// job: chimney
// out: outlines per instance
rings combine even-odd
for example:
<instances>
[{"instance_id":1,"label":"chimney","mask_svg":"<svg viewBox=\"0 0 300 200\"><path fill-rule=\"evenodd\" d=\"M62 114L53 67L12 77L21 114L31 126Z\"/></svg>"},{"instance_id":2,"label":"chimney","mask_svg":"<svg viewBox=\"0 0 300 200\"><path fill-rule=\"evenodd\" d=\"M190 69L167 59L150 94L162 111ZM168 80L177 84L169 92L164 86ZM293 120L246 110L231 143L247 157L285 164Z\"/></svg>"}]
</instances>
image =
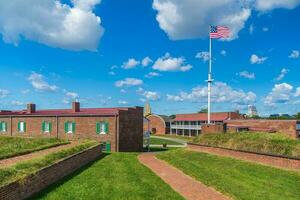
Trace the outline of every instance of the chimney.
<instances>
[{"instance_id":1,"label":"chimney","mask_svg":"<svg viewBox=\"0 0 300 200\"><path fill-rule=\"evenodd\" d=\"M75 112L80 112L80 103L78 102L72 102L72 111Z\"/></svg>"},{"instance_id":2,"label":"chimney","mask_svg":"<svg viewBox=\"0 0 300 200\"><path fill-rule=\"evenodd\" d=\"M27 113L35 113L36 111L36 105L32 103L28 103L27 106Z\"/></svg>"}]
</instances>

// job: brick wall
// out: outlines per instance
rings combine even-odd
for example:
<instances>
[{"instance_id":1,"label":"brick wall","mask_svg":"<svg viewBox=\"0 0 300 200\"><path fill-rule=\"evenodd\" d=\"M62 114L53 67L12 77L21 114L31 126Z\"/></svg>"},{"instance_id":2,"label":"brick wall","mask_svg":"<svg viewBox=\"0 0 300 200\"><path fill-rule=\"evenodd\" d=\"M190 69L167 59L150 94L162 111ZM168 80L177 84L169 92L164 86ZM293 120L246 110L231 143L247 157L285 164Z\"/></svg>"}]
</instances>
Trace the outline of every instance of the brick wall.
<instances>
[{"instance_id":1,"label":"brick wall","mask_svg":"<svg viewBox=\"0 0 300 200\"><path fill-rule=\"evenodd\" d=\"M225 126L222 122L222 124L205 124L201 125L201 133L204 134L208 134L221 133L225 133L226 129L225 131Z\"/></svg>"},{"instance_id":2,"label":"brick wall","mask_svg":"<svg viewBox=\"0 0 300 200\"><path fill-rule=\"evenodd\" d=\"M149 130L153 133L158 135L162 135L166 134L166 128L164 120L159 117L160 116L155 115L151 115L146 118L149 120ZM153 131L155 130L156 132Z\"/></svg>"},{"instance_id":3,"label":"brick wall","mask_svg":"<svg viewBox=\"0 0 300 200\"><path fill-rule=\"evenodd\" d=\"M118 137L119 145L119 151L142 151L143 147L143 107L137 107L134 109L130 108L127 112L121 110L119 116L119 139Z\"/></svg>"},{"instance_id":4,"label":"brick wall","mask_svg":"<svg viewBox=\"0 0 300 200\"><path fill-rule=\"evenodd\" d=\"M33 175L26 177L22 183L15 182L0 188L0 200L20 200L28 198L34 194L35 194L61 179L66 176L72 173L83 166L99 158L101 154L101 149L99 144L97 146L81 152L75 155L69 157L63 160L48 167L42 169Z\"/></svg>"},{"instance_id":5,"label":"brick wall","mask_svg":"<svg viewBox=\"0 0 300 200\"><path fill-rule=\"evenodd\" d=\"M231 126L235 127L238 126L247 127L251 128L264 129L268 129L283 133L293 138L297 138L297 134L296 127L297 121L295 120L260 120L253 119L249 120L230 120L226 121L227 127L228 127L228 131L230 131L235 130L229 127Z\"/></svg>"}]
</instances>

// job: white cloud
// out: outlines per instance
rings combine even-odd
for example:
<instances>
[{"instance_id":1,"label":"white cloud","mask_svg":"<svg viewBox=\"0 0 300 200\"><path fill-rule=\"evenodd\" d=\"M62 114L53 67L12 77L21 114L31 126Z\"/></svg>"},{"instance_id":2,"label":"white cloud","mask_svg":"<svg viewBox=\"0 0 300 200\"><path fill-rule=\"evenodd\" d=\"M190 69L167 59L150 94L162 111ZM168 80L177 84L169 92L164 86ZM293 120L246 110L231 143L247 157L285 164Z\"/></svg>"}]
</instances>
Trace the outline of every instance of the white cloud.
<instances>
[{"instance_id":1,"label":"white cloud","mask_svg":"<svg viewBox=\"0 0 300 200\"><path fill-rule=\"evenodd\" d=\"M249 79L255 79L255 74L253 73L251 73L247 71L242 71L238 73L239 76Z\"/></svg>"},{"instance_id":2,"label":"white cloud","mask_svg":"<svg viewBox=\"0 0 300 200\"><path fill-rule=\"evenodd\" d=\"M289 58L299 58L300 56L300 52L297 50L293 50L289 56Z\"/></svg>"},{"instance_id":3,"label":"white cloud","mask_svg":"<svg viewBox=\"0 0 300 200\"><path fill-rule=\"evenodd\" d=\"M24 89L26 90L22 90L21 93L23 94L27 94L31 91L28 89Z\"/></svg>"},{"instance_id":4,"label":"white cloud","mask_svg":"<svg viewBox=\"0 0 300 200\"><path fill-rule=\"evenodd\" d=\"M208 61L210 58L209 52L203 51L202 52L198 52L195 57L202 60L204 62Z\"/></svg>"},{"instance_id":5,"label":"white cloud","mask_svg":"<svg viewBox=\"0 0 300 200\"><path fill-rule=\"evenodd\" d=\"M166 32L170 39L174 40L185 39L204 38L208 36L208 28L210 24L229 26L232 32L232 38L236 38L239 31L243 28L246 21L249 17L251 13L251 9L242 1L232 0L218 0L214 1L198 0L191 0L187 1L177 0L154 0L152 6L157 11L156 20L158 21L160 28Z\"/></svg>"},{"instance_id":6,"label":"white cloud","mask_svg":"<svg viewBox=\"0 0 300 200\"><path fill-rule=\"evenodd\" d=\"M74 92L67 92L65 93L66 97L68 97L74 99L80 98L79 97L78 93Z\"/></svg>"},{"instance_id":7,"label":"white cloud","mask_svg":"<svg viewBox=\"0 0 300 200\"><path fill-rule=\"evenodd\" d=\"M144 76L147 78L149 78L161 76L161 74L156 72L150 72Z\"/></svg>"},{"instance_id":8,"label":"white cloud","mask_svg":"<svg viewBox=\"0 0 300 200\"><path fill-rule=\"evenodd\" d=\"M124 62L122 66L122 68L126 69L130 69L134 68L141 63L137 60L133 58L129 58L128 61Z\"/></svg>"},{"instance_id":9,"label":"white cloud","mask_svg":"<svg viewBox=\"0 0 300 200\"><path fill-rule=\"evenodd\" d=\"M156 101L158 101L160 98L160 94L159 96L158 92L152 91L145 91L143 88L139 87L137 91L137 93L143 96L144 97L146 98L139 99L143 102L147 100Z\"/></svg>"},{"instance_id":10,"label":"white cloud","mask_svg":"<svg viewBox=\"0 0 300 200\"><path fill-rule=\"evenodd\" d=\"M295 97L299 97L300 95L300 88L299 86L296 90L295 94L294 95Z\"/></svg>"},{"instance_id":11,"label":"white cloud","mask_svg":"<svg viewBox=\"0 0 300 200\"><path fill-rule=\"evenodd\" d=\"M101 19L93 13L93 7L100 3L100 0L73 0L73 6L61 3L60 1L48 0L37 1L35 0L11 0L9 1L0 1L0 32L3 36L3 40L8 43L18 44L22 38L29 40L38 42L49 46L72 50L96 50L104 31L101 25Z\"/></svg>"},{"instance_id":12,"label":"white cloud","mask_svg":"<svg viewBox=\"0 0 300 200\"><path fill-rule=\"evenodd\" d=\"M55 85L51 85L44 80L44 76L41 74L34 72L32 72L28 78L28 79L31 83L32 87L39 91L48 91L53 92L57 90L59 88Z\"/></svg>"},{"instance_id":13,"label":"white cloud","mask_svg":"<svg viewBox=\"0 0 300 200\"><path fill-rule=\"evenodd\" d=\"M299 5L300 4L300 0L256 0L255 4L255 8L260 11L268 11L277 8L281 8L292 9Z\"/></svg>"},{"instance_id":14,"label":"white cloud","mask_svg":"<svg viewBox=\"0 0 300 200\"><path fill-rule=\"evenodd\" d=\"M124 94L128 92L124 89L120 89L120 92Z\"/></svg>"},{"instance_id":15,"label":"white cloud","mask_svg":"<svg viewBox=\"0 0 300 200\"><path fill-rule=\"evenodd\" d=\"M108 74L113 76L117 74L113 71L110 71Z\"/></svg>"},{"instance_id":16,"label":"white cloud","mask_svg":"<svg viewBox=\"0 0 300 200\"><path fill-rule=\"evenodd\" d=\"M120 100L119 99L118 104L123 105L127 105L128 103L129 102L122 100Z\"/></svg>"},{"instance_id":17,"label":"white cloud","mask_svg":"<svg viewBox=\"0 0 300 200\"><path fill-rule=\"evenodd\" d=\"M268 32L269 30L269 28L267 27L263 27L262 30L264 32Z\"/></svg>"},{"instance_id":18,"label":"white cloud","mask_svg":"<svg viewBox=\"0 0 300 200\"><path fill-rule=\"evenodd\" d=\"M226 56L227 54L226 50L221 50L220 53L221 55Z\"/></svg>"},{"instance_id":19,"label":"white cloud","mask_svg":"<svg viewBox=\"0 0 300 200\"><path fill-rule=\"evenodd\" d=\"M184 72L189 70L193 67L191 66L193 65L185 64L185 58L183 57L171 57L169 53L166 53L164 56L157 59L152 67L152 69L160 71L180 71Z\"/></svg>"},{"instance_id":20,"label":"white cloud","mask_svg":"<svg viewBox=\"0 0 300 200\"><path fill-rule=\"evenodd\" d=\"M257 55L253 54L252 54L250 58L251 65L252 64L261 64L265 62L268 58L266 57L258 57Z\"/></svg>"},{"instance_id":21,"label":"white cloud","mask_svg":"<svg viewBox=\"0 0 300 200\"><path fill-rule=\"evenodd\" d=\"M118 87L125 87L138 86L143 84L143 81L139 79L133 78L125 78L124 80L120 80L115 82L115 86Z\"/></svg>"},{"instance_id":22,"label":"white cloud","mask_svg":"<svg viewBox=\"0 0 300 200\"><path fill-rule=\"evenodd\" d=\"M264 102L266 105L273 106L277 103L285 103L289 102L292 96L292 94L293 86L290 85L286 83L282 83L280 84L275 84L275 86L273 87L271 92L265 97Z\"/></svg>"},{"instance_id":23,"label":"white cloud","mask_svg":"<svg viewBox=\"0 0 300 200\"><path fill-rule=\"evenodd\" d=\"M17 100L13 100L12 102L11 100L11 105L16 106L21 106L25 105L25 103Z\"/></svg>"},{"instance_id":24,"label":"white cloud","mask_svg":"<svg viewBox=\"0 0 300 200\"><path fill-rule=\"evenodd\" d=\"M153 62L150 57L146 56L148 57L145 57L142 61L142 66L146 67L147 66L151 63Z\"/></svg>"},{"instance_id":25,"label":"white cloud","mask_svg":"<svg viewBox=\"0 0 300 200\"><path fill-rule=\"evenodd\" d=\"M275 79L277 81L278 81L282 80L289 71L288 69L284 68L283 68L280 73Z\"/></svg>"},{"instance_id":26,"label":"white cloud","mask_svg":"<svg viewBox=\"0 0 300 200\"><path fill-rule=\"evenodd\" d=\"M249 34L252 35L254 31L254 27L255 28L253 24L252 23L249 27Z\"/></svg>"},{"instance_id":27,"label":"white cloud","mask_svg":"<svg viewBox=\"0 0 300 200\"><path fill-rule=\"evenodd\" d=\"M212 101L215 102L227 102L236 104L241 105L246 105L255 102L256 98L256 94L250 91L251 92L245 92L242 90L235 90L225 83L219 82L217 82L212 85ZM192 91L189 93L185 92L181 92L177 95L173 95L167 94L167 99L169 100L182 102L181 101L204 102L208 101L207 100L207 87L199 87L201 86L193 88L192 87Z\"/></svg>"},{"instance_id":28,"label":"white cloud","mask_svg":"<svg viewBox=\"0 0 300 200\"><path fill-rule=\"evenodd\" d=\"M0 89L0 98L4 98L8 96L7 95L9 94L9 91L4 89Z\"/></svg>"}]
</instances>

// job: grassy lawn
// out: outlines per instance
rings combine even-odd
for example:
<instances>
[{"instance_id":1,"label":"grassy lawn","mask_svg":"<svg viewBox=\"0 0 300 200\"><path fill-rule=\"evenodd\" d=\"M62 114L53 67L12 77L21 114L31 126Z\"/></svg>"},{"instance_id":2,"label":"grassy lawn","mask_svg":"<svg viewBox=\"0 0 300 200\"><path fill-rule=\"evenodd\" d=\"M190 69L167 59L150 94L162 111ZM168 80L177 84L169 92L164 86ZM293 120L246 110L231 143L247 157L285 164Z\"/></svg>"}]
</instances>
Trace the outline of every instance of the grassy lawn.
<instances>
[{"instance_id":1,"label":"grassy lawn","mask_svg":"<svg viewBox=\"0 0 300 200\"><path fill-rule=\"evenodd\" d=\"M178 143L178 142L165 139L161 138L155 138L151 137L150 140L150 144L160 145L164 144L171 145L182 145L182 143Z\"/></svg>"},{"instance_id":2,"label":"grassy lawn","mask_svg":"<svg viewBox=\"0 0 300 200\"><path fill-rule=\"evenodd\" d=\"M26 138L16 137L0 136L0 159L8 158L11 157L28 153L56 146L63 144L70 143L67 141L54 138Z\"/></svg>"},{"instance_id":3,"label":"grassy lawn","mask_svg":"<svg viewBox=\"0 0 300 200\"><path fill-rule=\"evenodd\" d=\"M160 159L165 160L185 173L193 177L207 185L215 188L219 191L230 196L234 199L249 200L292 200L300 199L300 173L287 171L265 166L247 162L229 158L222 157L204 153L193 152L187 150L180 149L176 150L163 152L157 155Z\"/></svg>"},{"instance_id":4,"label":"grassy lawn","mask_svg":"<svg viewBox=\"0 0 300 200\"><path fill-rule=\"evenodd\" d=\"M83 150L93 146L97 144L97 142L88 140L90 141L83 141L77 145L73 147L66 148L57 152L51 153L41 157L27 161L20 162L10 167L2 168L0 168L0 187L14 181L22 181L24 177L34 173L40 169L44 167L48 166L64 158L79 152Z\"/></svg>"},{"instance_id":5,"label":"grassy lawn","mask_svg":"<svg viewBox=\"0 0 300 200\"><path fill-rule=\"evenodd\" d=\"M262 133L244 132L239 133L214 134L201 135L193 140L194 143L223 147L240 150L244 150L265 153L269 153L288 156L292 156L300 158L300 140L295 140L288 137L282 134L276 133Z\"/></svg>"},{"instance_id":6,"label":"grassy lawn","mask_svg":"<svg viewBox=\"0 0 300 200\"><path fill-rule=\"evenodd\" d=\"M171 138L180 139L186 142L192 142L194 140L195 136L190 136L192 137L187 136L183 136L177 135L178 136L174 135L166 134L164 135L163 136L163 137L167 137Z\"/></svg>"},{"instance_id":7,"label":"grassy lawn","mask_svg":"<svg viewBox=\"0 0 300 200\"><path fill-rule=\"evenodd\" d=\"M138 200L142 199L144 200L151 199L163 200L170 199L174 200L179 199L183 199L158 177L152 173L149 169L140 164L137 158L138 153L112 153L97 161L90 166L78 172L72 177L67 178L59 184L53 186L44 191L33 199L54 199L52 200L61 199L67 200L80 199L127 199Z\"/></svg>"}]
</instances>

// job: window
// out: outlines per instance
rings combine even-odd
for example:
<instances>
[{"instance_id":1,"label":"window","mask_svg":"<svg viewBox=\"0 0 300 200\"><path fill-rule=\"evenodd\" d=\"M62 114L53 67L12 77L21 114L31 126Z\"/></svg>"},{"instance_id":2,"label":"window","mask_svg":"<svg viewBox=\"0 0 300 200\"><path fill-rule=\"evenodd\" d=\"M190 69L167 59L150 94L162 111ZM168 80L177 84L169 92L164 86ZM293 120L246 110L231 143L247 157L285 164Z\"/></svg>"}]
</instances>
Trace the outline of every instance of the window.
<instances>
[{"instance_id":1,"label":"window","mask_svg":"<svg viewBox=\"0 0 300 200\"><path fill-rule=\"evenodd\" d=\"M22 133L26 131L26 123L22 121L20 122L18 122L18 132Z\"/></svg>"},{"instance_id":2,"label":"window","mask_svg":"<svg viewBox=\"0 0 300 200\"><path fill-rule=\"evenodd\" d=\"M75 122L65 122L65 133L75 133Z\"/></svg>"},{"instance_id":3,"label":"window","mask_svg":"<svg viewBox=\"0 0 300 200\"><path fill-rule=\"evenodd\" d=\"M46 133L50 133L52 128L52 126L51 122L49 122L43 121L42 126L42 132Z\"/></svg>"},{"instance_id":4,"label":"window","mask_svg":"<svg viewBox=\"0 0 300 200\"><path fill-rule=\"evenodd\" d=\"M5 122L0 122L0 132L6 132L7 130L7 123Z\"/></svg>"},{"instance_id":5,"label":"window","mask_svg":"<svg viewBox=\"0 0 300 200\"><path fill-rule=\"evenodd\" d=\"M300 124L297 124L296 127L297 130L300 130Z\"/></svg>"},{"instance_id":6,"label":"window","mask_svg":"<svg viewBox=\"0 0 300 200\"><path fill-rule=\"evenodd\" d=\"M99 134L108 134L109 123L107 122L97 122L96 125L96 133Z\"/></svg>"}]
</instances>

